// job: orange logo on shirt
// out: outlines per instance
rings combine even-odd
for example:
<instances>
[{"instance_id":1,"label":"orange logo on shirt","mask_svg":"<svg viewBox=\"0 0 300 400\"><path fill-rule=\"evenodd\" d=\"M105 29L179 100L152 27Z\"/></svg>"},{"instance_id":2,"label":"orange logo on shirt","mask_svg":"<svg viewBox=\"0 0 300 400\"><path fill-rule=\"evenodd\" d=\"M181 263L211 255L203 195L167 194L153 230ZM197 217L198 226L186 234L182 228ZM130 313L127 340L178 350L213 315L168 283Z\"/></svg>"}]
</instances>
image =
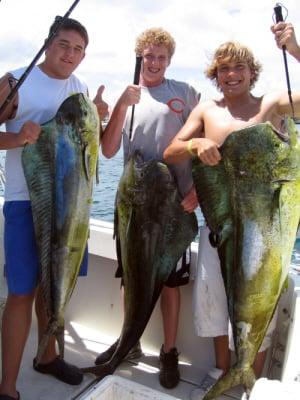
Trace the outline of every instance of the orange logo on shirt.
<instances>
[{"instance_id":1,"label":"orange logo on shirt","mask_svg":"<svg viewBox=\"0 0 300 400\"><path fill-rule=\"evenodd\" d=\"M182 113L184 110L185 104L183 100L179 98L171 98L167 103L168 106L173 112L178 113Z\"/></svg>"}]
</instances>

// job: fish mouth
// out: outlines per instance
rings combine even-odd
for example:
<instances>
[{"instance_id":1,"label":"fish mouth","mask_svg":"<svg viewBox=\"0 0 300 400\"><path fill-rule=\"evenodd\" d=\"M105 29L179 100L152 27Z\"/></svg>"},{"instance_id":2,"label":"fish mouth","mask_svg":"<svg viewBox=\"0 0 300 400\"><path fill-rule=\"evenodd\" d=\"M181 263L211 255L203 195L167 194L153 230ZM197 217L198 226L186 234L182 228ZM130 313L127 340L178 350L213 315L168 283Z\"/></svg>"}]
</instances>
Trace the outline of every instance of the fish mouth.
<instances>
[{"instance_id":1,"label":"fish mouth","mask_svg":"<svg viewBox=\"0 0 300 400\"><path fill-rule=\"evenodd\" d=\"M274 133L278 136L278 138L286 142L290 139L289 138L288 122L287 118L283 118L280 123L279 129L276 129L274 126L273 129Z\"/></svg>"},{"instance_id":2,"label":"fish mouth","mask_svg":"<svg viewBox=\"0 0 300 400\"><path fill-rule=\"evenodd\" d=\"M81 128L83 129L79 129L79 133L81 137L82 136L89 134L89 130L86 128Z\"/></svg>"},{"instance_id":3,"label":"fish mouth","mask_svg":"<svg viewBox=\"0 0 300 400\"><path fill-rule=\"evenodd\" d=\"M300 118L285 115L281 120L279 126L278 130L271 124L273 130L277 137L285 142L289 142L290 141L291 133L291 129L289 125L290 121L292 121L295 125L296 131L297 129L300 134L299 127L296 126L300 124ZM300 140L299 133L298 135L298 141Z\"/></svg>"},{"instance_id":4,"label":"fish mouth","mask_svg":"<svg viewBox=\"0 0 300 400\"><path fill-rule=\"evenodd\" d=\"M147 176L149 172L147 167L155 162L153 159L145 161L143 156L141 152L138 150L136 150L133 155L133 159L135 168L136 178L139 180L144 178L147 170Z\"/></svg>"},{"instance_id":5,"label":"fish mouth","mask_svg":"<svg viewBox=\"0 0 300 400\"><path fill-rule=\"evenodd\" d=\"M133 154L134 161L137 167L139 167L139 168L145 163L144 158L142 154L139 150L135 150L134 155Z\"/></svg>"}]
</instances>

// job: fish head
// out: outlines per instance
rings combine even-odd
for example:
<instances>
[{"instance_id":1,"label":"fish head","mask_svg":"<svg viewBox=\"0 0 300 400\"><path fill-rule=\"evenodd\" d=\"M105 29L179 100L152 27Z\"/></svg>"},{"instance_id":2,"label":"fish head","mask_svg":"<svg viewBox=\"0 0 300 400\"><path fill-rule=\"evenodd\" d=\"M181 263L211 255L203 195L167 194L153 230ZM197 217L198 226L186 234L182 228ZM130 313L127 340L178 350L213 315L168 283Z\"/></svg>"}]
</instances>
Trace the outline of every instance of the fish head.
<instances>
[{"instance_id":1,"label":"fish head","mask_svg":"<svg viewBox=\"0 0 300 400\"><path fill-rule=\"evenodd\" d=\"M282 129L283 135L281 132L277 132L277 137L276 139L281 141L281 145L276 147L278 148L276 156L278 161L275 165L274 172L274 181L281 182L295 181L299 181L300 177L300 136L293 118L285 117L282 123Z\"/></svg>"},{"instance_id":2,"label":"fish head","mask_svg":"<svg viewBox=\"0 0 300 400\"><path fill-rule=\"evenodd\" d=\"M59 109L57 113L57 122L67 125L72 125L78 127L83 127L88 124L91 129L96 129L99 125L99 121L96 106L92 102L85 94L81 93L75 93L70 96L64 100Z\"/></svg>"},{"instance_id":3,"label":"fish head","mask_svg":"<svg viewBox=\"0 0 300 400\"><path fill-rule=\"evenodd\" d=\"M88 180L95 175L97 167L98 157L99 143L100 123L96 106L89 98L81 94L79 101L81 106L80 108L82 115L79 128L81 148L83 157L84 166L86 177Z\"/></svg>"},{"instance_id":4,"label":"fish head","mask_svg":"<svg viewBox=\"0 0 300 400\"><path fill-rule=\"evenodd\" d=\"M96 106L94 104L87 96L82 93L77 93L70 96L63 102L58 111L56 119L57 123L64 126L72 127L72 131L76 133L81 142L99 141L99 119Z\"/></svg>"},{"instance_id":5,"label":"fish head","mask_svg":"<svg viewBox=\"0 0 300 400\"><path fill-rule=\"evenodd\" d=\"M290 141L292 146L299 149L300 143L300 138L299 125L300 121L298 119L292 118L285 118L286 128L289 135Z\"/></svg>"},{"instance_id":6,"label":"fish head","mask_svg":"<svg viewBox=\"0 0 300 400\"><path fill-rule=\"evenodd\" d=\"M166 165L153 159L145 161L142 154L138 151L135 151L133 155L129 159L125 167L124 172L119 185L120 191L127 195L130 199L130 201L136 204L144 204L148 199L153 197L153 191L157 193L158 196L161 191L167 191L174 192L175 183L172 175Z\"/></svg>"},{"instance_id":7,"label":"fish head","mask_svg":"<svg viewBox=\"0 0 300 400\"><path fill-rule=\"evenodd\" d=\"M88 179L95 174L98 155L99 141L99 119L96 106L93 103L87 96L82 93L77 93L67 98L62 104L57 114L56 120L57 124L61 126L64 133L70 137L71 142L78 144L82 154L84 166L85 174Z\"/></svg>"},{"instance_id":8,"label":"fish head","mask_svg":"<svg viewBox=\"0 0 300 400\"><path fill-rule=\"evenodd\" d=\"M226 168L235 168L238 180L246 180L255 178L258 182L264 185L274 181L274 189L276 189L278 182L298 180L300 176L300 148L298 139L299 135L293 121L289 117L283 121L280 130L275 129L270 122L258 124L244 128L229 135L222 147L222 151L223 159L231 160L226 164Z\"/></svg>"}]
</instances>

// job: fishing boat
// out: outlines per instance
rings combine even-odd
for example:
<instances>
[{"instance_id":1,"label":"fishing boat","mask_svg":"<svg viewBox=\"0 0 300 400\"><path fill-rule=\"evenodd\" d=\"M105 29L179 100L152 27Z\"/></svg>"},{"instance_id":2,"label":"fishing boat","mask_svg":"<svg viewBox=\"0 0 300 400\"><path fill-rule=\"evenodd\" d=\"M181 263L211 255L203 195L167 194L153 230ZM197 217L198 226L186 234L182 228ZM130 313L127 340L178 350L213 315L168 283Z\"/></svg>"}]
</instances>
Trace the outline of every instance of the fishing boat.
<instances>
[{"instance_id":1,"label":"fishing boat","mask_svg":"<svg viewBox=\"0 0 300 400\"><path fill-rule=\"evenodd\" d=\"M37 326L34 318L22 363L18 383L18 389L22 396L22 400L72 400L135 399L187 400L192 389L198 386L207 371L214 366L213 339L197 337L194 333L192 314L192 301L193 279L189 284L181 288L182 300L177 344L179 355L181 379L179 385L174 389L165 389L160 386L158 378L158 356L163 337L162 322L158 304L155 309L141 340L144 356L136 361L125 361L120 365L115 373L98 382L94 375L86 374L80 386L70 386L62 383L50 376L39 374L32 369L32 360L36 352L37 340ZM116 256L112 223L91 219L90 224L89 253L89 272L87 277L79 278L71 300L67 308L65 332L65 360L81 367L92 365L97 354L103 351L119 337L123 319L119 280L114 278L116 266ZM266 400L266 395L264 390L268 390L268 398L275 399L293 400L300 397L300 237L296 242L290 269L288 290L281 296L277 325L273 335L273 341L265 364L264 375L267 379L259 380L249 400ZM221 400L242 399L243 387L237 387L217 398ZM0 288L1 308L5 301L5 282L1 271ZM192 270L195 271L198 246L194 241L192 245ZM2 247L3 237L3 219L1 211L0 228L0 242ZM1 269L3 268L3 250L1 247L0 258ZM277 395L282 397L271 397L272 387ZM1 197L1 207L4 201Z\"/></svg>"}]
</instances>

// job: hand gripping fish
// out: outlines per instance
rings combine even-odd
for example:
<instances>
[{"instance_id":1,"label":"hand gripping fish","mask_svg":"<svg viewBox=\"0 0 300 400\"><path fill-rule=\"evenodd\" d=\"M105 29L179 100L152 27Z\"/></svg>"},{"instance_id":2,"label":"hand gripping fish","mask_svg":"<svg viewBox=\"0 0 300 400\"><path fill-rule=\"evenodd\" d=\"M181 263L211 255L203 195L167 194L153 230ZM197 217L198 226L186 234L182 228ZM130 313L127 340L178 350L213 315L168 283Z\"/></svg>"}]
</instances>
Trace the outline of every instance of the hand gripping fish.
<instances>
[{"instance_id":1,"label":"hand gripping fish","mask_svg":"<svg viewBox=\"0 0 300 400\"><path fill-rule=\"evenodd\" d=\"M206 400L213 399L231 387L243 384L248 394L256 381L252 366L276 307L286 280L300 216L300 149L298 141L298 133L292 120L286 120L286 134L279 134L270 123L263 123L244 128L229 135L221 148L222 160L216 167L204 166L198 158L193 161L193 177L201 208L211 232L211 243L218 249L228 302L229 314L233 329L236 357L236 362L225 376L220 379L204 398Z\"/></svg>"},{"instance_id":2,"label":"hand gripping fish","mask_svg":"<svg viewBox=\"0 0 300 400\"><path fill-rule=\"evenodd\" d=\"M102 378L109 374L112 374L130 350L138 341L145 329L164 284L177 262L196 235L198 227L196 217L194 213L189 214L183 210L174 179L166 165L160 162L152 160L145 162L138 150L129 160L125 167L124 171L119 183L116 199L115 222L118 261L123 267L125 313L123 325L117 348L111 358L107 363L95 367L83 368L82 372L91 372Z\"/></svg>"},{"instance_id":3,"label":"hand gripping fish","mask_svg":"<svg viewBox=\"0 0 300 400\"><path fill-rule=\"evenodd\" d=\"M64 315L65 309L74 289L88 238L90 209L92 201L93 178L96 172L99 142L99 121L95 105L84 95L80 93L71 96L63 102L54 118L42 126L42 131L36 144L26 145L22 154L23 167L30 195L36 240L40 265L40 284L49 320L48 328L40 342L36 360L38 364L47 344L50 336L55 335L58 341L60 356L64 357Z\"/></svg>"}]
</instances>

